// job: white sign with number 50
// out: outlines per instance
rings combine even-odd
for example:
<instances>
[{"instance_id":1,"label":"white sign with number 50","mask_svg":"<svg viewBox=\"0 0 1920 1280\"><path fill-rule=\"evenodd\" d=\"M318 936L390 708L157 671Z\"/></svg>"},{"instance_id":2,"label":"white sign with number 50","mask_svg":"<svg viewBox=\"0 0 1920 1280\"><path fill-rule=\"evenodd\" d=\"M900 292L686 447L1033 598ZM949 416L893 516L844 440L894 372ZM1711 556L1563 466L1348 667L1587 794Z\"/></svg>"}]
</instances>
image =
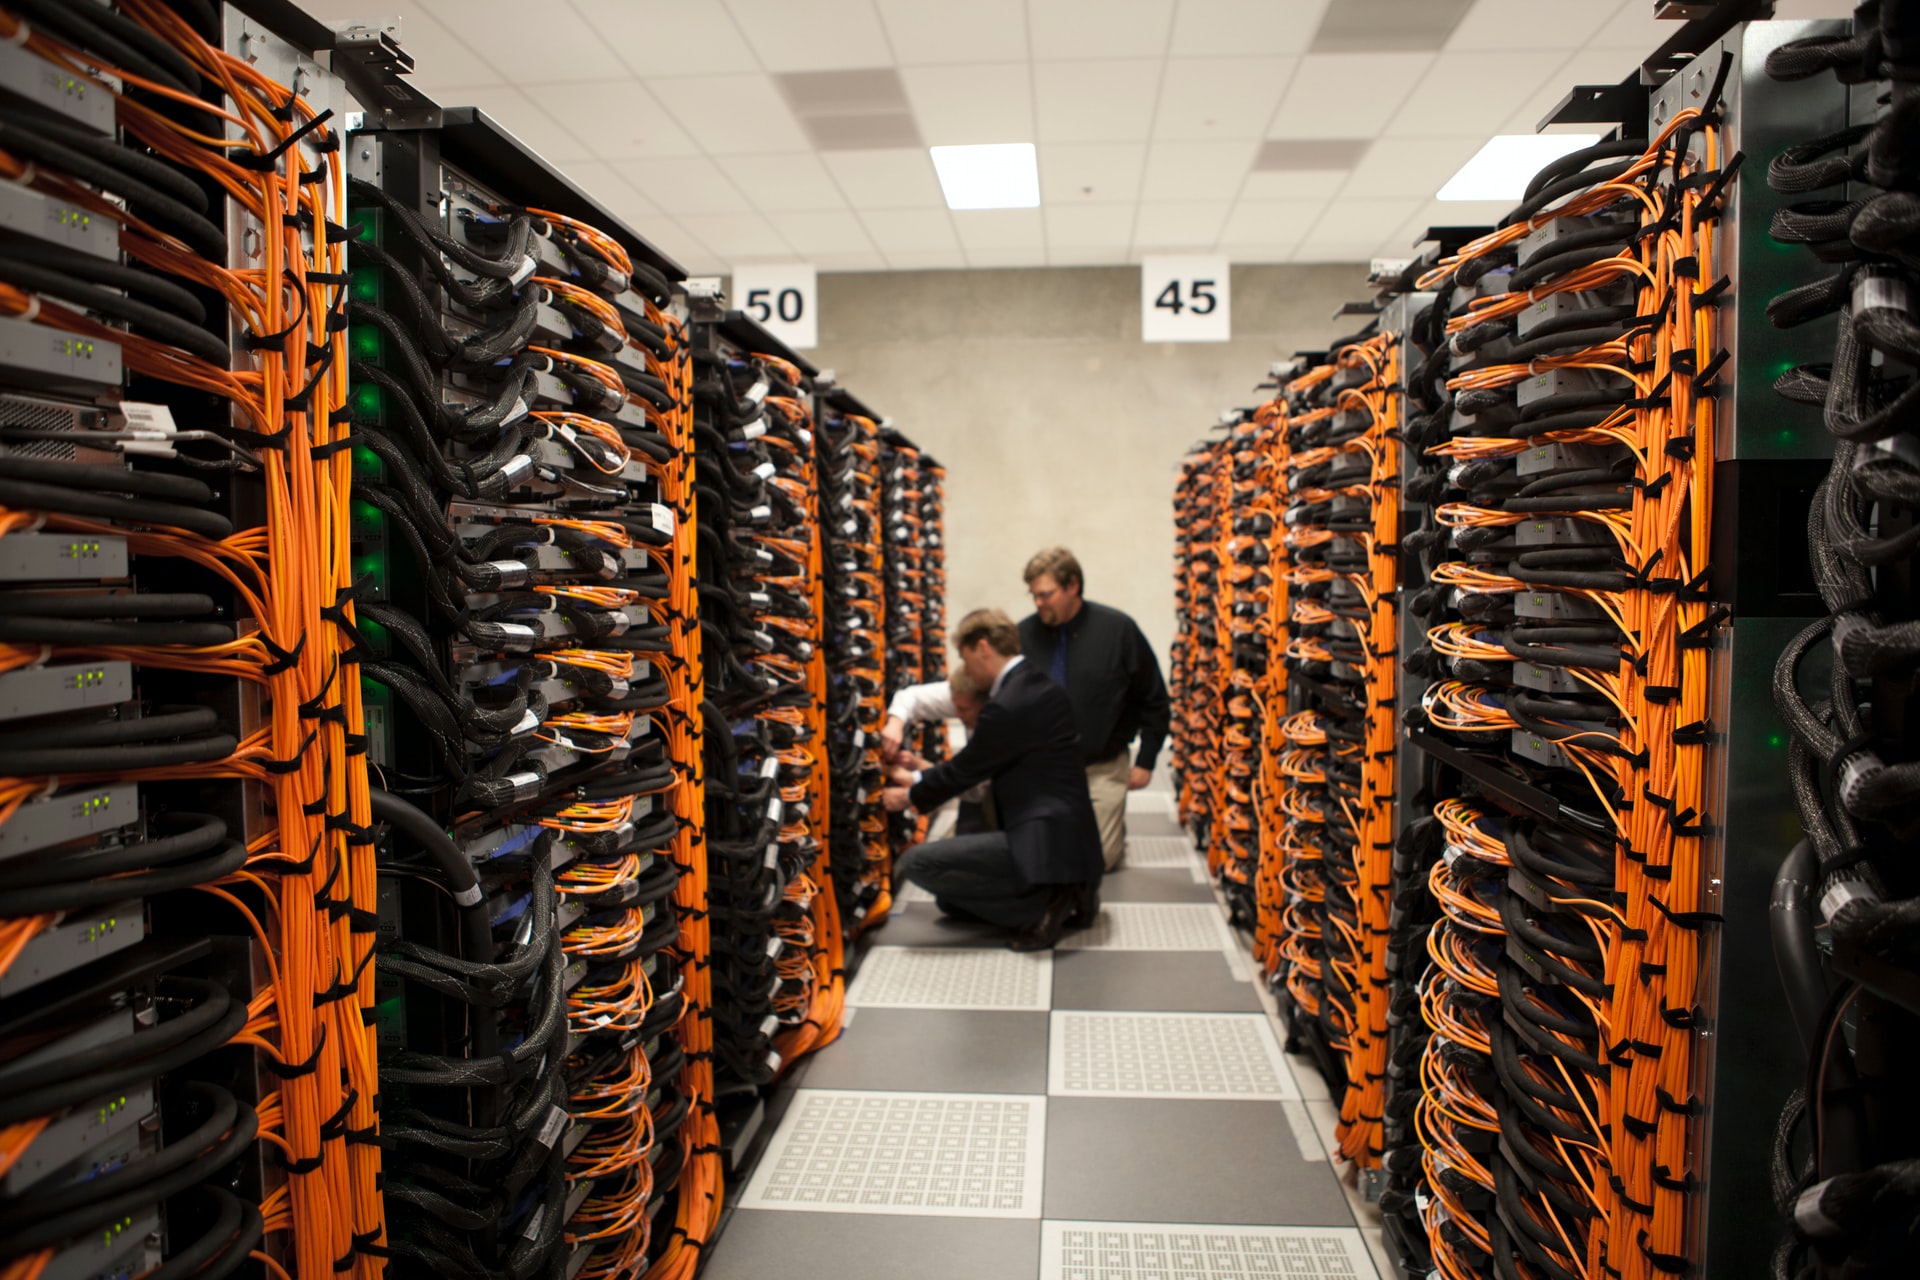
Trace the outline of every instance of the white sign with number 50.
<instances>
[{"instance_id":1,"label":"white sign with number 50","mask_svg":"<svg viewBox=\"0 0 1920 1280\"><path fill-rule=\"evenodd\" d=\"M752 318L790 347L797 350L816 347L818 333L816 268L811 264L755 264L736 267L732 278L732 306Z\"/></svg>"},{"instance_id":2,"label":"white sign with number 50","mask_svg":"<svg viewBox=\"0 0 1920 1280\"><path fill-rule=\"evenodd\" d=\"M1141 267L1142 340L1146 342L1214 342L1230 340L1230 266L1225 256L1144 256Z\"/></svg>"}]
</instances>

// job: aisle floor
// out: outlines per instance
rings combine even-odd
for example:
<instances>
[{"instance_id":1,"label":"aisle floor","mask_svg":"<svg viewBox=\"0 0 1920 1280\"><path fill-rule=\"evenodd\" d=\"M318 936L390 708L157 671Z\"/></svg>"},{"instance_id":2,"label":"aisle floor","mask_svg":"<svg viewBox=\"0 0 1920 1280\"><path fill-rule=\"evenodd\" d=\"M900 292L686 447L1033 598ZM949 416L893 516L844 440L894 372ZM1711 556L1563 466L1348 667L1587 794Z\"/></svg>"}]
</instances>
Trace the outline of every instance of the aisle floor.
<instances>
[{"instance_id":1,"label":"aisle floor","mask_svg":"<svg viewBox=\"0 0 1920 1280\"><path fill-rule=\"evenodd\" d=\"M942 918L929 900L912 891L875 937L848 998L853 1018L840 1039L805 1063L750 1179L728 1191L733 1210L703 1273L704 1280L757 1280L771 1274L874 1280L1229 1280L1385 1277L1376 1216L1338 1176L1327 1154L1336 1115L1323 1083L1303 1059L1290 1061L1242 940L1228 928L1193 851L1168 816L1130 813L1128 865L1105 879L1101 922L1045 955L1011 953L998 932Z\"/></svg>"}]
</instances>

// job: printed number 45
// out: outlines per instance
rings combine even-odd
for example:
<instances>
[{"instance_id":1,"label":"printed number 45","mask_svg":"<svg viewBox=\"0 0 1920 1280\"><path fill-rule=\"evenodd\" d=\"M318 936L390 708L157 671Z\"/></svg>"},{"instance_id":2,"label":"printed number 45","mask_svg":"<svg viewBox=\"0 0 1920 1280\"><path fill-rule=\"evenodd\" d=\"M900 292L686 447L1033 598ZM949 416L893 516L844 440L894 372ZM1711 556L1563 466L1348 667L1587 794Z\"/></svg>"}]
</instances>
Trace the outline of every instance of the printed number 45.
<instances>
[{"instance_id":1,"label":"printed number 45","mask_svg":"<svg viewBox=\"0 0 1920 1280\"><path fill-rule=\"evenodd\" d=\"M1211 279L1197 279L1191 282L1185 302L1181 296L1181 282L1176 279L1169 282L1156 298L1154 306L1160 309L1168 309L1177 315L1190 308L1197 316L1211 314L1216 308L1218 300L1213 291L1216 282Z\"/></svg>"}]
</instances>

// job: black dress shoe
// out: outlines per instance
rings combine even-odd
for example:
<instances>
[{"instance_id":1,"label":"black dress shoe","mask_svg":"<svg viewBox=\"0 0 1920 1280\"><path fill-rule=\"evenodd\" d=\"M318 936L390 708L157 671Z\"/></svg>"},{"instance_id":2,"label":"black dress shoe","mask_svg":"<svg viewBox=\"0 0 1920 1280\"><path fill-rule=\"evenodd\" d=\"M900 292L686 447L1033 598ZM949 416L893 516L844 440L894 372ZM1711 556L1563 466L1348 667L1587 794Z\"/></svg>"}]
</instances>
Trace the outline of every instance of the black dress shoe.
<instances>
[{"instance_id":1,"label":"black dress shoe","mask_svg":"<svg viewBox=\"0 0 1920 1280\"><path fill-rule=\"evenodd\" d=\"M1097 920L1101 907L1099 891L1099 881L1095 880L1078 887L1074 909L1063 924L1066 931L1074 931L1090 928Z\"/></svg>"},{"instance_id":2,"label":"black dress shoe","mask_svg":"<svg viewBox=\"0 0 1920 1280\"><path fill-rule=\"evenodd\" d=\"M1079 900L1079 886L1061 886L1047 905L1040 918L1014 935L1008 945L1013 951L1028 952L1052 949L1065 930L1067 921Z\"/></svg>"}]
</instances>

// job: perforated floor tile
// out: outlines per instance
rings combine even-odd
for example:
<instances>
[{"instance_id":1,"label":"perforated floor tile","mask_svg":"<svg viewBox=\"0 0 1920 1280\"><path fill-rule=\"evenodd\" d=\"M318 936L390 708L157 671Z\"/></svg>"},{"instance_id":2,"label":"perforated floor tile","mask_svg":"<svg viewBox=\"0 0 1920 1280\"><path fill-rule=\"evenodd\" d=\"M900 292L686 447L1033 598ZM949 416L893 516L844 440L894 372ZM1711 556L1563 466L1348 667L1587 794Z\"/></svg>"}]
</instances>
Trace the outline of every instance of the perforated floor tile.
<instances>
[{"instance_id":1,"label":"perforated floor tile","mask_svg":"<svg viewBox=\"0 0 1920 1280\"><path fill-rule=\"evenodd\" d=\"M1103 906L1099 919L1090 928L1067 935L1058 944L1059 949L1162 950L1210 950L1231 951L1234 944L1220 908L1213 904L1110 903Z\"/></svg>"},{"instance_id":2,"label":"perforated floor tile","mask_svg":"<svg viewBox=\"0 0 1920 1280\"><path fill-rule=\"evenodd\" d=\"M1051 1006L1052 958L1048 953L1019 953L1008 950L876 946L866 956L846 1001L853 1006L964 1009L1047 1010Z\"/></svg>"},{"instance_id":3,"label":"perforated floor tile","mask_svg":"<svg viewBox=\"0 0 1920 1280\"><path fill-rule=\"evenodd\" d=\"M1377 1274L1359 1230L1351 1228L1242 1227L1207 1225L1047 1221L1043 1222L1040 1280L1311 1280L1334 1276L1347 1280L1376 1280Z\"/></svg>"},{"instance_id":4,"label":"perforated floor tile","mask_svg":"<svg viewBox=\"0 0 1920 1280\"><path fill-rule=\"evenodd\" d=\"M1038 1096L870 1092L800 1089L739 1203L743 1208L899 1215L1038 1218L1041 1212L1046 1099Z\"/></svg>"},{"instance_id":5,"label":"perforated floor tile","mask_svg":"<svg viewBox=\"0 0 1920 1280\"><path fill-rule=\"evenodd\" d=\"M1130 867L1186 867L1194 856L1190 842L1183 837L1130 836L1127 841L1126 865Z\"/></svg>"},{"instance_id":6,"label":"perforated floor tile","mask_svg":"<svg viewBox=\"0 0 1920 1280\"><path fill-rule=\"evenodd\" d=\"M1054 1011L1050 1021L1048 1093L1052 1095L1137 1098L1294 1099L1298 1094L1264 1014Z\"/></svg>"}]
</instances>

